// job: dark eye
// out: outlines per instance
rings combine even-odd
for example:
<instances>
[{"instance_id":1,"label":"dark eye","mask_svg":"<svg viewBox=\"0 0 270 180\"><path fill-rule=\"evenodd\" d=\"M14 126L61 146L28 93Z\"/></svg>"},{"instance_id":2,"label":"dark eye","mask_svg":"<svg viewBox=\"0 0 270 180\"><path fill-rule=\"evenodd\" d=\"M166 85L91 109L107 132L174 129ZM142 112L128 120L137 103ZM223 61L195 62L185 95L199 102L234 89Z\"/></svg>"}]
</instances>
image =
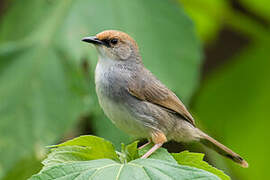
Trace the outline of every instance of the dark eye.
<instances>
[{"instance_id":1,"label":"dark eye","mask_svg":"<svg viewBox=\"0 0 270 180\"><path fill-rule=\"evenodd\" d=\"M110 40L110 43L114 45L116 45L118 43L118 39L114 38Z\"/></svg>"}]
</instances>

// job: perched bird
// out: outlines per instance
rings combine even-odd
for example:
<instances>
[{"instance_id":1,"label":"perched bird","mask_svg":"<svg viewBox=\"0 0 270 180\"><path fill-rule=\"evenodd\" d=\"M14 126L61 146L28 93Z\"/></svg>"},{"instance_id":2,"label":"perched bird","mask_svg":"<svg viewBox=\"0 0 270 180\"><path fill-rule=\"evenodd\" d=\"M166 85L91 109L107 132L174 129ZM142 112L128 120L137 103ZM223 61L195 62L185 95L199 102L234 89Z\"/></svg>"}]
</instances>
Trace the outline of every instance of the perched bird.
<instances>
[{"instance_id":1,"label":"perched bird","mask_svg":"<svg viewBox=\"0 0 270 180\"><path fill-rule=\"evenodd\" d=\"M149 139L148 145L152 141L155 145L140 158L146 158L159 148L166 142L172 140L179 142L185 142L198 141L216 151L220 154L229 158L243 167L248 167L248 163L236 153L198 129L195 125L194 119L185 106L175 94L163 84L144 66L140 55L138 46L134 40L126 33L114 30L107 30L100 33L95 36L82 38L82 41L94 44L98 51L99 57L95 72L95 76L96 92L101 106L105 113L117 127L129 134L139 138L145 138Z\"/></svg>"}]
</instances>

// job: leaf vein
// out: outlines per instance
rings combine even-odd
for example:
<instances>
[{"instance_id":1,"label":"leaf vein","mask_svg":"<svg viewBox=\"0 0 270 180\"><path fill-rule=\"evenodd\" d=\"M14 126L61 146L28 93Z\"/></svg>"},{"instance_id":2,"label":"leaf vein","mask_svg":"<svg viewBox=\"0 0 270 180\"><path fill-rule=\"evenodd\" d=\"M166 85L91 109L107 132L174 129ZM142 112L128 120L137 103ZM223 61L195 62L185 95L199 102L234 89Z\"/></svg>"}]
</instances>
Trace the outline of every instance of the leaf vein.
<instances>
[{"instance_id":1,"label":"leaf vein","mask_svg":"<svg viewBox=\"0 0 270 180\"><path fill-rule=\"evenodd\" d=\"M124 166L124 164L122 164L121 167L120 167L116 177L116 180L118 180L120 176L122 170Z\"/></svg>"}]
</instances>

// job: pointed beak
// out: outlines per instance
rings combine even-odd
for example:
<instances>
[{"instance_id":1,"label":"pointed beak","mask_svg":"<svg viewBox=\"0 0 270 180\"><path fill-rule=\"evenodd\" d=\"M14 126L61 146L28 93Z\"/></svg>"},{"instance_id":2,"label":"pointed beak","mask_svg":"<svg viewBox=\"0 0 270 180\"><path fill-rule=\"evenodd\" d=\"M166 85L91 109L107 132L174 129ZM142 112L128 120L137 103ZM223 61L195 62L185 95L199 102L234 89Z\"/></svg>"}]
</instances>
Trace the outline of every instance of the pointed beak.
<instances>
[{"instance_id":1,"label":"pointed beak","mask_svg":"<svg viewBox=\"0 0 270 180\"><path fill-rule=\"evenodd\" d=\"M91 43L95 45L101 45L104 43L97 38L98 37L92 36L90 37L85 37L81 40L88 43Z\"/></svg>"}]
</instances>

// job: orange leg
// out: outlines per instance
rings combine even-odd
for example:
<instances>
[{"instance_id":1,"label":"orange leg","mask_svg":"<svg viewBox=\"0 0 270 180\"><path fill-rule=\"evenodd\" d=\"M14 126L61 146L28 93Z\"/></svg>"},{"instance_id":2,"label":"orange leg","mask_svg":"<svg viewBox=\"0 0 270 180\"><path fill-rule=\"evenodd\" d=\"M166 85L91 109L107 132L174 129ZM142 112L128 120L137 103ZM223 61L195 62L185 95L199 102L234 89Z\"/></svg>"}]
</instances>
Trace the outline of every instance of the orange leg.
<instances>
[{"instance_id":1,"label":"orange leg","mask_svg":"<svg viewBox=\"0 0 270 180\"><path fill-rule=\"evenodd\" d=\"M161 132L155 132L153 133L152 134L152 140L155 144L149 151L144 154L141 158L144 159L148 157L163 145L167 140L166 136Z\"/></svg>"}]
</instances>

